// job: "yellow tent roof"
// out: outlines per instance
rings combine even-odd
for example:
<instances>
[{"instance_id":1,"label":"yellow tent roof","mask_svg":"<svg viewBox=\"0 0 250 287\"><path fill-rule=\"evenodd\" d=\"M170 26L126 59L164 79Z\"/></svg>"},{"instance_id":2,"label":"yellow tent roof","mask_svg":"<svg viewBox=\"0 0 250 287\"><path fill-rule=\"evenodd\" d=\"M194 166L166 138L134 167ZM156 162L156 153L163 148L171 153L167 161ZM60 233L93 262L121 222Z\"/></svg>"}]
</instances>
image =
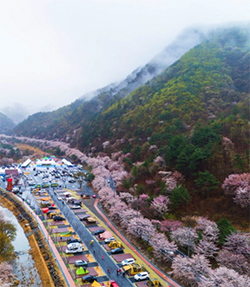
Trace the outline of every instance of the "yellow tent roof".
<instances>
[{"instance_id":1,"label":"yellow tent roof","mask_svg":"<svg viewBox=\"0 0 250 287\"><path fill-rule=\"evenodd\" d=\"M49 201L50 199L50 197L45 197L47 198L41 198L43 202L44 201Z\"/></svg>"},{"instance_id":2,"label":"yellow tent roof","mask_svg":"<svg viewBox=\"0 0 250 287\"><path fill-rule=\"evenodd\" d=\"M102 285L96 281L95 281L90 285L93 287L102 287Z\"/></svg>"}]
</instances>

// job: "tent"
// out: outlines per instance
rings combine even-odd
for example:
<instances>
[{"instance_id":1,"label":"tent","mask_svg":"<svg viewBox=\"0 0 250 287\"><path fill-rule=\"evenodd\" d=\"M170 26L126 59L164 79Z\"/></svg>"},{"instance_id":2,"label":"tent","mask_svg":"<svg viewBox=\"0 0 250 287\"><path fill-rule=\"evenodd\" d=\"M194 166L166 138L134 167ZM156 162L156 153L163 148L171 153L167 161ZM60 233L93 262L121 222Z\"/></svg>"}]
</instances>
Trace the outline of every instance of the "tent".
<instances>
[{"instance_id":1,"label":"tent","mask_svg":"<svg viewBox=\"0 0 250 287\"><path fill-rule=\"evenodd\" d=\"M113 236L112 232L108 231L106 231L98 236L102 239L106 239L112 237L113 237Z\"/></svg>"},{"instance_id":2,"label":"tent","mask_svg":"<svg viewBox=\"0 0 250 287\"><path fill-rule=\"evenodd\" d=\"M102 287L102 285L96 281L95 281L90 285L93 287Z\"/></svg>"},{"instance_id":3,"label":"tent","mask_svg":"<svg viewBox=\"0 0 250 287\"><path fill-rule=\"evenodd\" d=\"M76 270L76 275L84 275L89 273L89 272L86 268L80 267L77 269Z\"/></svg>"},{"instance_id":4,"label":"tent","mask_svg":"<svg viewBox=\"0 0 250 287\"><path fill-rule=\"evenodd\" d=\"M68 232L60 232L60 236L63 237L67 237L71 236L72 232L70 231L66 231Z\"/></svg>"},{"instance_id":5,"label":"tent","mask_svg":"<svg viewBox=\"0 0 250 287\"><path fill-rule=\"evenodd\" d=\"M49 201L50 199L50 197L45 197L47 198L41 198L42 201Z\"/></svg>"}]
</instances>

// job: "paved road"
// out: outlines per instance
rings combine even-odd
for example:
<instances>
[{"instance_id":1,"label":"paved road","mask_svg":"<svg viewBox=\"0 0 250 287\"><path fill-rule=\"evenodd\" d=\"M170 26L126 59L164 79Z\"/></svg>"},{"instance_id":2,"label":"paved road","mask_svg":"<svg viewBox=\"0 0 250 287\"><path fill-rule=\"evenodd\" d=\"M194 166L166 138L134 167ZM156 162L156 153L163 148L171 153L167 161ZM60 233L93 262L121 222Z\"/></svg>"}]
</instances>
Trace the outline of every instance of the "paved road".
<instances>
[{"instance_id":1,"label":"paved road","mask_svg":"<svg viewBox=\"0 0 250 287\"><path fill-rule=\"evenodd\" d=\"M90 253L94 256L103 270L107 274L107 270L110 269L110 275L105 278L98 278L98 281L104 281L110 279L116 280L120 287L134 286L130 280L129 281L127 277L117 276L116 270L118 267L115 262L101 246L96 239L92 235L88 229L78 218L70 208L62 201L58 200L55 192L50 189L49 188L48 192L55 203L61 211L62 213L88 249ZM95 244L91 245L90 242L93 238ZM101 258L104 256L104 259ZM94 253L95 250L95 255Z\"/></svg>"}]
</instances>

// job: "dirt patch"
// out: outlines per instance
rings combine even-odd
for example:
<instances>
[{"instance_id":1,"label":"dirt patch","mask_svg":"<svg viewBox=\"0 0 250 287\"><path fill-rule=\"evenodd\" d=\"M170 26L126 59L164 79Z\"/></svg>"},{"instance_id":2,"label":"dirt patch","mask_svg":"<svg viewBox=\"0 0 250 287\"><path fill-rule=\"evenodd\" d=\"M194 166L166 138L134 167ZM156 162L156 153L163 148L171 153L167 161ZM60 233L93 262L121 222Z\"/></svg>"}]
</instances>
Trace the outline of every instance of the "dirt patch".
<instances>
[{"instance_id":1,"label":"dirt patch","mask_svg":"<svg viewBox=\"0 0 250 287\"><path fill-rule=\"evenodd\" d=\"M3 206L13 212L27 237L31 248L30 253L34 260L41 280L44 287L50 286L61 287L66 287L67 285L59 268L42 233L38 228L37 222L32 218L30 212L22 205L15 198L12 194L8 193L1 189L0 202Z\"/></svg>"}]
</instances>

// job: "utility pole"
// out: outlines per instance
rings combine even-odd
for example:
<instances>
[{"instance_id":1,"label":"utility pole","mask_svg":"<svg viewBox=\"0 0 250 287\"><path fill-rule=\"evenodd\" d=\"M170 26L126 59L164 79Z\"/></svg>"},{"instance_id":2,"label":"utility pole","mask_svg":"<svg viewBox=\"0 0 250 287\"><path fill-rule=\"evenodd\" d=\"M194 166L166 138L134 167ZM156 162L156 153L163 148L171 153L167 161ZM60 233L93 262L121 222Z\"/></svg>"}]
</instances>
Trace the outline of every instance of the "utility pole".
<instances>
[{"instance_id":1,"label":"utility pole","mask_svg":"<svg viewBox=\"0 0 250 287\"><path fill-rule=\"evenodd\" d=\"M188 257L190 257L190 231L191 227L189 227L188 240Z\"/></svg>"}]
</instances>

